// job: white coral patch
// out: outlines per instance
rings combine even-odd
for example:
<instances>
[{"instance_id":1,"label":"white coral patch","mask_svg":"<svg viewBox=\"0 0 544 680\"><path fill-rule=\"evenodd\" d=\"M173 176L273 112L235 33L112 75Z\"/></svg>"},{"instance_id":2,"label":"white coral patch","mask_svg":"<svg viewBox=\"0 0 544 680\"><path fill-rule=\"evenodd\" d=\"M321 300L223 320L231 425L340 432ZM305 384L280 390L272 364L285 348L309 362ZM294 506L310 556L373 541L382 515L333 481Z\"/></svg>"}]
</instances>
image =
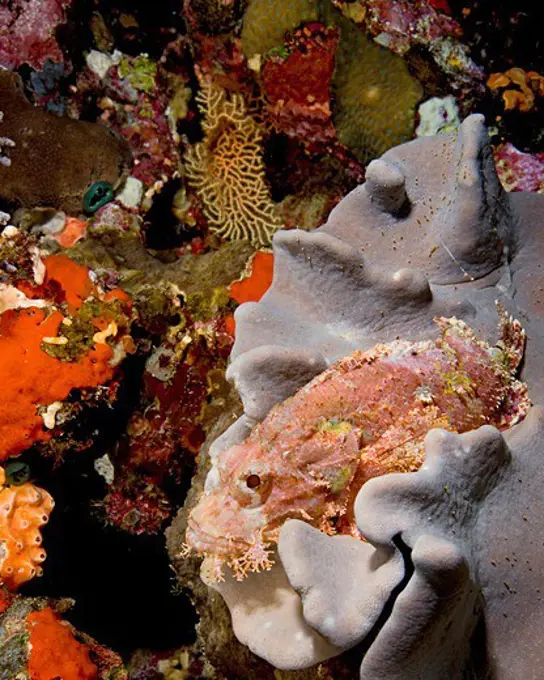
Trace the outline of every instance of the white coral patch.
<instances>
[{"instance_id":1,"label":"white coral patch","mask_svg":"<svg viewBox=\"0 0 544 680\"><path fill-rule=\"evenodd\" d=\"M62 407L62 402L56 401L47 406L44 412L41 413L44 422L44 426L48 429L53 429L56 424L56 415Z\"/></svg>"},{"instance_id":2,"label":"white coral patch","mask_svg":"<svg viewBox=\"0 0 544 680\"><path fill-rule=\"evenodd\" d=\"M12 309L22 309L32 307L46 307L48 303L44 300L40 299L30 299L26 297L26 295L13 286L0 283L0 315L6 311Z\"/></svg>"},{"instance_id":3,"label":"white coral patch","mask_svg":"<svg viewBox=\"0 0 544 680\"><path fill-rule=\"evenodd\" d=\"M94 461L94 467L96 472L105 480L106 484L110 485L114 482L115 474L115 470L113 465L107 453L102 456Z\"/></svg>"},{"instance_id":4,"label":"white coral patch","mask_svg":"<svg viewBox=\"0 0 544 680\"><path fill-rule=\"evenodd\" d=\"M455 131L460 125L459 111L456 100L451 94L442 98L434 97L422 103L419 107L418 111L420 122L416 130L417 137L434 135Z\"/></svg>"},{"instance_id":5,"label":"white coral patch","mask_svg":"<svg viewBox=\"0 0 544 680\"><path fill-rule=\"evenodd\" d=\"M117 194L115 199L122 203L127 208L138 208L141 202L143 195L143 185L141 181L133 177L128 177L125 182L121 190Z\"/></svg>"},{"instance_id":6,"label":"white coral patch","mask_svg":"<svg viewBox=\"0 0 544 680\"><path fill-rule=\"evenodd\" d=\"M41 258L39 249L35 246L30 246L29 251L33 267L34 282L38 285L42 285L44 281L45 277L46 269L44 264Z\"/></svg>"},{"instance_id":7,"label":"white coral patch","mask_svg":"<svg viewBox=\"0 0 544 680\"><path fill-rule=\"evenodd\" d=\"M122 55L117 49L112 55L96 50L91 50L86 56L86 62L89 69L95 73L101 80L105 77L110 67L120 62Z\"/></svg>"}]
</instances>

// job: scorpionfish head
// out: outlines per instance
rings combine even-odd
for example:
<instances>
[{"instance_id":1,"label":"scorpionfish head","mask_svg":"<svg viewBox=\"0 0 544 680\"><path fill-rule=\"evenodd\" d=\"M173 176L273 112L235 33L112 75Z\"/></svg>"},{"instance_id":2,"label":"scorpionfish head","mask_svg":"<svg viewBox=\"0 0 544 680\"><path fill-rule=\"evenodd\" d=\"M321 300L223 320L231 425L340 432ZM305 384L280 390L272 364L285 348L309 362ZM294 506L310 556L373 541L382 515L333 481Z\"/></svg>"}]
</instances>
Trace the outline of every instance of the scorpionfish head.
<instances>
[{"instance_id":1,"label":"scorpionfish head","mask_svg":"<svg viewBox=\"0 0 544 680\"><path fill-rule=\"evenodd\" d=\"M236 568L240 560L247 560L265 548L263 533L269 523L265 505L270 497L273 486L272 480L273 476L264 461L260 460L262 453L257 445L246 441L229 449L221 454L216 470L209 475L206 489L199 502L190 514L186 536L186 545L200 554L216 557L221 563L228 564ZM248 570L256 570L249 563Z\"/></svg>"}]
</instances>

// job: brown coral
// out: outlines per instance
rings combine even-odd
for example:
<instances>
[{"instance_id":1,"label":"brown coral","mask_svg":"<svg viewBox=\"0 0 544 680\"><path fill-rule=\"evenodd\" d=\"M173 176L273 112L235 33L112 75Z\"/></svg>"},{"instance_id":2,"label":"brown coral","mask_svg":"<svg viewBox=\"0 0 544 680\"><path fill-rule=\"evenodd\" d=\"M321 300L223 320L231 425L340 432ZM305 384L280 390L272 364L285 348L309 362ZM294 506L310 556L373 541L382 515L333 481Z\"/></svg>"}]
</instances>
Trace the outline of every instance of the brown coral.
<instances>
[{"instance_id":1,"label":"brown coral","mask_svg":"<svg viewBox=\"0 0 544 680\"><path fill-rule=\"evenodd\" d=\"M241 94L231 94L229 98L224 90L215 85L205 83L197 97L198 105L205 117L203 122L204 140L190 148L185 155L186 173L189 184L194 188L202 202L204 213L212 229L225 238L250 241L257 246L270 244L272 234L282 226L276 205L271 198L265 177L262 147L262 131L260 125L249 113Z\"/></svg>"},{"instance_id":2,"label":"brown coral","mask_svg":"<svg viewBox=\"0 0 544 680\"><path fill-rule=\"evenodd\" d=\"M0 108L3 112L2 135L10 139L9 150L9 163L0 162L0 196L6 203L25 207L52 206L74 215L81 211L84 194L96 181L105 181L115 187L120 185L130 162L130 151L125 142L98 124L57 116L31 104L25 97L21 78L15 73L0 70Z\"/></svg>"},{"instance_id":3,"label":"brown coral","mask_svg":"<svg viewBox=\"0 0 544 680\"><path fill-rule=\"evenodd\" d=\"M23 583L42 573L41 564L45 559L45 552L41 546L42 539L39 528L47 523L54 504L52 497L45 491L28 482L18 486L6 484L4 468L0 468L0 585L4 584L13 590Z\"/></svg>"}]
</instances>

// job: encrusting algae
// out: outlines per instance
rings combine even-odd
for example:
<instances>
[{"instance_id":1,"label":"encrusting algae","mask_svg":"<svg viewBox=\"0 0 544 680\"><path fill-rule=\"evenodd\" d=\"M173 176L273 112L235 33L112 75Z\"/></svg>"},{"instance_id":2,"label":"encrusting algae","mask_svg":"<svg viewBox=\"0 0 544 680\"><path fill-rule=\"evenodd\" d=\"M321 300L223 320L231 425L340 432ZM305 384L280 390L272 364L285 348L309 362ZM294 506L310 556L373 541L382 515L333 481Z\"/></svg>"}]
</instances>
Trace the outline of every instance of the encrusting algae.
<instances>
[{"instance_id":1,"label":"encrusting algae","mask_svg":"<svg viewBox=\"0 0 544 680\"><path fill-rule=\"evenodd\" d=\"M219 455L217 465L209 475L204 495L189 516L185 551L192 549L212 560L211 570L220 581L223 563L231 567L238 581L251 572L271 567L271 547L278 540L280 528L288 518L301 518L328 534L339 533L361 537L353 517L353 500L366 480L388 473L416 471L424 461L424 437L430 429L440 427L460 434L488 423L504 430L525 417L530 405L526 385L515 378L524 350L525 334L519 323L500 310L500 338L495 348L479 340L467 324L453 317L434 320L442 332L437 339L412 343L400 340L365 351L357 351L327 369L285 402L274 407L262 423L257 425L246 440Z\"/></svg>"}]
</instances>

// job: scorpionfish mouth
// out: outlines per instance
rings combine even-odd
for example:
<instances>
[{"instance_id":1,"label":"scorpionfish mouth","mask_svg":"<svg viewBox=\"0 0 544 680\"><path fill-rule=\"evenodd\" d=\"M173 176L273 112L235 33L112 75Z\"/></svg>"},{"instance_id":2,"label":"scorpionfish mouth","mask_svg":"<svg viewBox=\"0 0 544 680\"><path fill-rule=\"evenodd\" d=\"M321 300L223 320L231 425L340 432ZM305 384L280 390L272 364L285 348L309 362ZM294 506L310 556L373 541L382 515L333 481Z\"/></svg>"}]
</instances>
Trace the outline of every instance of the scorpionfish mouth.
<instances>
[{"instance_id":1,"label":"scorpionfish mouth","mask_svg":"<svg viewBox=\"0 0 544 680\"><path fill-rule=\"evenodd\" d=\"M251 544L252 537L261 524L257 517L244 517L244 511L238 504L223 496L213 494L202 498L189 515L186 537L186 544L200 554L208 554L228 558L233 558L246 552Z\"/></svg>"}]
</instances>

